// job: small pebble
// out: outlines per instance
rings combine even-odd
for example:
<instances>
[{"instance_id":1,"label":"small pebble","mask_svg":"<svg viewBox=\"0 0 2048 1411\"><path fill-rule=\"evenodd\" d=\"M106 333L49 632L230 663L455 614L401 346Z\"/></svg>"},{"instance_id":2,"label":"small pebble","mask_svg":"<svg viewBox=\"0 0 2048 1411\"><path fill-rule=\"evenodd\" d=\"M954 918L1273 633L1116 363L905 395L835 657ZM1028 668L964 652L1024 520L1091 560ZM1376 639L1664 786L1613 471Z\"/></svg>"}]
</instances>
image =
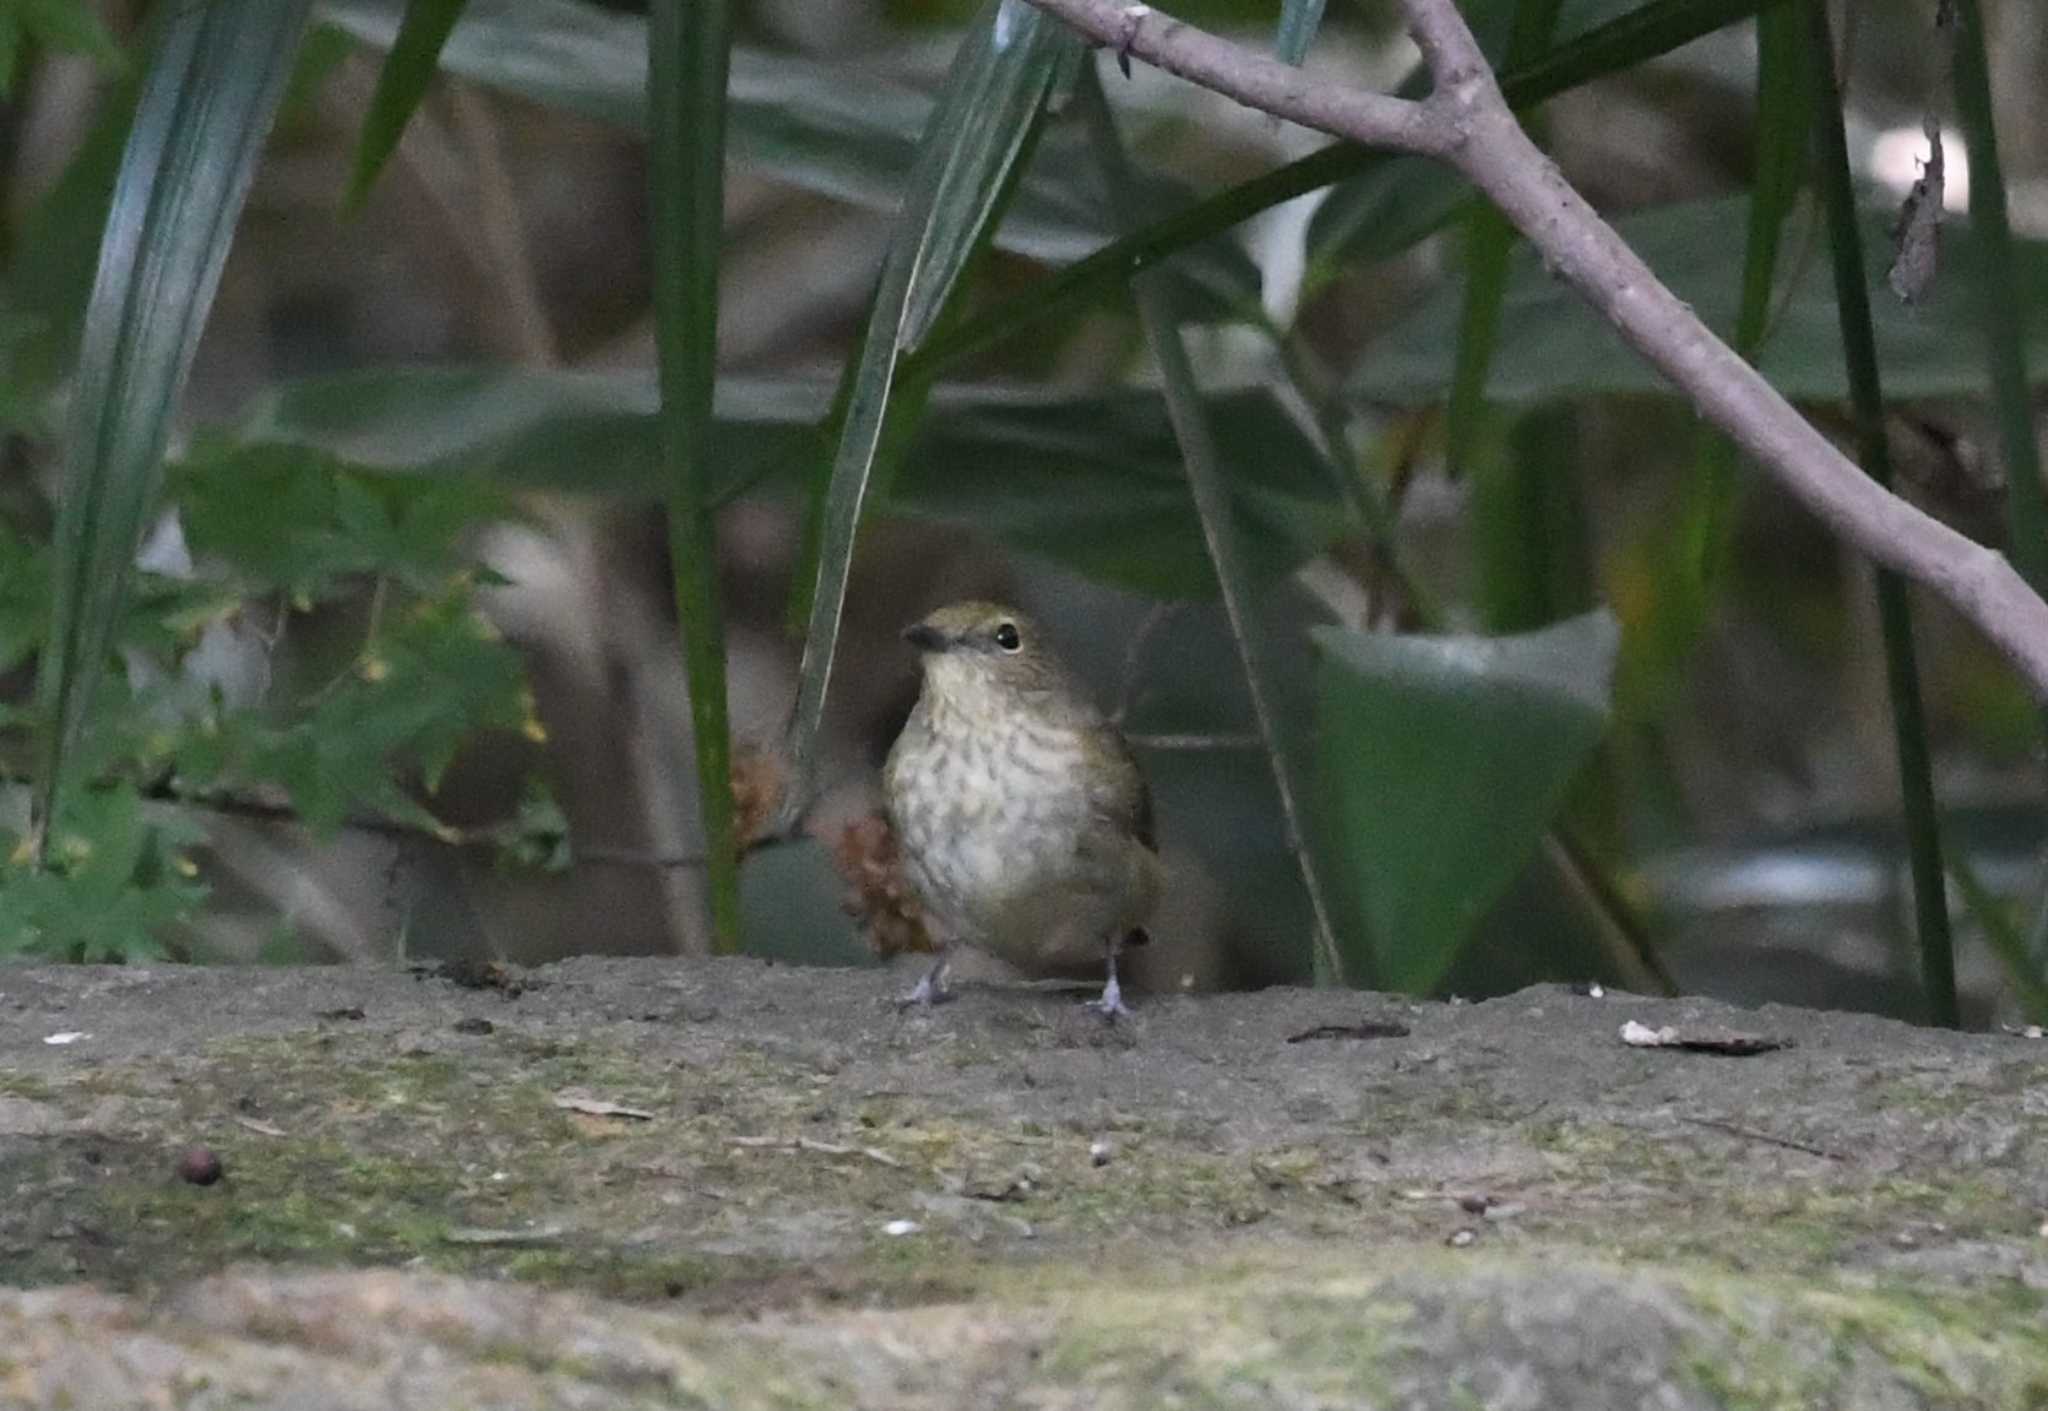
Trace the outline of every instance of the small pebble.
<instances>
[{"instance_id":1,"label":"small pebble","mask_svg":"<svg viewBox=\"0 0 2048 1411\"><path fill-rule=\"evenodd\" d=\"M186 1150L181 1156L177 1165L177 1173L184 1182L203 1187L213 1185L222 1179L224 1172L223 1164L218 1156L211 1148L204 1146L195 1146Z\"/></svg>"},{"instance_id":2,"label":"small pebble","mask_svg":"<svg viewBox=\"0 0 2048 1411\"><path fill-rule=\"evenodd\" d=\"M1461 1228L1450 1235L1446 1241L1447 1246L1454 1248L1464 1248L1473 1244L1476 1239L1476 1233L1468 1228Z\"/></svg>"},{"instance_id":3,"label":"small pebble","mask_svg":"<svg viewBox=\"0 0 2048 1411\"><path fill-rule=\"evenodd\" d=\"M1458 1201L1459 1208L1467 1213L1484 1215L1493 1203L1490 1196L1475 1193L1461 1196Z\"/></svg>"},{"instance_id":4,"label":"small pebble","mask_svg":"<svg viewBox=\"0 0 2048 1411\"><path fill-rule=\"evenodd\" d=\"M473 1016L457 1020L453 1027L455 1032L467 1035L487 1035L494 1032L494 1024L487 1019Z\"/></svg>"},{"instance_id":5,"label":"small pebble","mask_svg":"<svg viewBox=\"0 0 2048 1411\"><path fill-rule=\"evenodd\" d=\"M1089 1144L1089 1158L1092 1166L1100 1168L1109 1164L1113 1157L1114 1152L1111 1143L1104 1139L1096 1139Z\"/></svg>"},{"instance_id":6,"label":"small pebble","mask_svg":"<svg viewBox=\"0 0 2048 1411\"><path fill-rule=\"evenodd\" d=\"M919 1233L922 1227L918 1222L907 1219L896 1219L889 1222L883 1226L883 1233L892 1236L905 1236Z\"/></svg>"}]
</instances>

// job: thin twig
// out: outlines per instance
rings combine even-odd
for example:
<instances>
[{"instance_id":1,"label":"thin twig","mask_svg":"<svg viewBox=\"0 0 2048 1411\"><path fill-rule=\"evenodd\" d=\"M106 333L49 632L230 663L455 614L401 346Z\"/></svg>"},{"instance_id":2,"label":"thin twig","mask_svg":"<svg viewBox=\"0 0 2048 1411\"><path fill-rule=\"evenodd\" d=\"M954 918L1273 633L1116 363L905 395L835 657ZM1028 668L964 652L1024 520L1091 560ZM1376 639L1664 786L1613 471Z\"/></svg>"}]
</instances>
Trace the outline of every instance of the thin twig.
<instances>
[{"instance_id":1,"label":"thin twig","mask_svg":"<svg viewBox=\"0 0 2048 1411\"><path fill-rule=\"evenodd\" d=\"M892 1155L875 1147L843 1144L802 1137L791 1138L742 1136L729 1139L732 1146L753 1149L788 1150L793 1152L840 1156L857 1156L888 1167L900 1169L904 1164Z\"/></svg>"},{"instance_id":2,"label":"thin twig","mask_svg":"<svg viewBox=\"0 0 2048 1411\"><path fill-rule=\"evenodd\" d=\"M1802 1153L1835 1162L1847 1162L1849 1158L1842 1153L1795 1139L1783 1137L1720 1119L1694 1117L1680 1114L1677 1119L1683 1123L1716 1131L1735 1137Z\"/></svg>"},{"instance_id":3,"label":"thin twig","mask_svg":"<svg viewBox=\"0 0 2048 1411\"><path fill-rule=\"evenodd\" d=\"M1753 368L1718 339L1587 204L1522 130L1452 0L1404 0L1404 11L1433 74L1434 90L1421 102L1355 92L1247 50L1154 11L1117 0L1028 0L1097 41L1253 108L1362 144L1434 157L1453 166L1494 202L1551 267L1719 427L1830 528L1863 553L1936 591L1983 631L2023 673L2038 696L2048 701L2048 608L2001 554L1957 533L1872 482Z\"/></svg>"}]
</instances>

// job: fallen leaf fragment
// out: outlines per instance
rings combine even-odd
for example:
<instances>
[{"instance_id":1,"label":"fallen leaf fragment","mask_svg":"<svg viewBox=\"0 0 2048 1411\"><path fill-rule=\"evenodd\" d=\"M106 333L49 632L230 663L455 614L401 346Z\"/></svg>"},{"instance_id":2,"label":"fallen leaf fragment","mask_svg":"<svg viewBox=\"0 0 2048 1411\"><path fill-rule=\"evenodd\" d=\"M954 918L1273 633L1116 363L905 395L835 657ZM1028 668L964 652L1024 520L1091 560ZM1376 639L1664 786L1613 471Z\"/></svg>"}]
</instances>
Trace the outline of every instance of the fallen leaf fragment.
<instances>
[{"instance_id":1,"label":"fallen leaf fragment","mask_svg":"<svg viewBox=\"0 0 2048 1411\"><path fill-rule=\"evenodd\" d=\"M1670 1048L1729 1056L1750 1056L1792 1047L1792 1039L1708 1026L1664 1026L1654 1029L1630 1019L1620 1030L1621 1041L1628 1046Z\"/></svg>"}]
</instances>

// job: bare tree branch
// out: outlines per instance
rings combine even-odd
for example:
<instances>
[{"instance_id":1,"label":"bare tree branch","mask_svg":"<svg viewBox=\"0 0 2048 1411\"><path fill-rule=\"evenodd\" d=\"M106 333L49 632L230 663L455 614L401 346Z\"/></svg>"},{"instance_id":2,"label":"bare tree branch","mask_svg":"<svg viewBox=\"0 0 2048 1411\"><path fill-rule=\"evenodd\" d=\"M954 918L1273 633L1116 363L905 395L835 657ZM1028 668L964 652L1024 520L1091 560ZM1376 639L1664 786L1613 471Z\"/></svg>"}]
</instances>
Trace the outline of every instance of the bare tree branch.
<instances>
[{"instance_id":1,"label":"bare tree branch","mask_svg":"<svg viewBox=\"0 0 2048 1411\"><path fill-rule=\"evenodd\" d=\"M2048 701L2048 607L2000 554L1956 532L1879 487L1692 313L1576 192L1522 130L1452 0L1402 0L1434 80L1431 95L1417 102L1343 89L1143 6L1112 0L1028 0L1094 40L1264 112L1361 144L1433 157L1454 167L1494 202L1546 261L1711 420L1846 542L1943 596L2013 660L2039 697Z\"/></svg>"}]
</instances>

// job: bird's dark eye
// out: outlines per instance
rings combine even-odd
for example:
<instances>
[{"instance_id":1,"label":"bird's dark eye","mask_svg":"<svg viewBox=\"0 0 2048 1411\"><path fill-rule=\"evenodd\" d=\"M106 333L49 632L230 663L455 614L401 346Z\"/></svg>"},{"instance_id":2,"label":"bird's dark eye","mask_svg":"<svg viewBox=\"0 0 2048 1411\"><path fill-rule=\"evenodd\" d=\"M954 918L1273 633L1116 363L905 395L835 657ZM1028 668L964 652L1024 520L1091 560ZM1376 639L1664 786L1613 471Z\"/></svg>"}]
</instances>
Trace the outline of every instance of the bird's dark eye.
<instances>
[{"instance_id":1,"label":"bird's dark eye","mask_svg":"<svg viewBox=\"0 0 2048 1411\"><path fill-rule=\"evenodd\" d=\"M998 624L993 633L993 639L1000 648L1007 652L1017 652L1021 646L1021 639L1015 624L1006 621Z\"/></svg>"}]
</instances>

